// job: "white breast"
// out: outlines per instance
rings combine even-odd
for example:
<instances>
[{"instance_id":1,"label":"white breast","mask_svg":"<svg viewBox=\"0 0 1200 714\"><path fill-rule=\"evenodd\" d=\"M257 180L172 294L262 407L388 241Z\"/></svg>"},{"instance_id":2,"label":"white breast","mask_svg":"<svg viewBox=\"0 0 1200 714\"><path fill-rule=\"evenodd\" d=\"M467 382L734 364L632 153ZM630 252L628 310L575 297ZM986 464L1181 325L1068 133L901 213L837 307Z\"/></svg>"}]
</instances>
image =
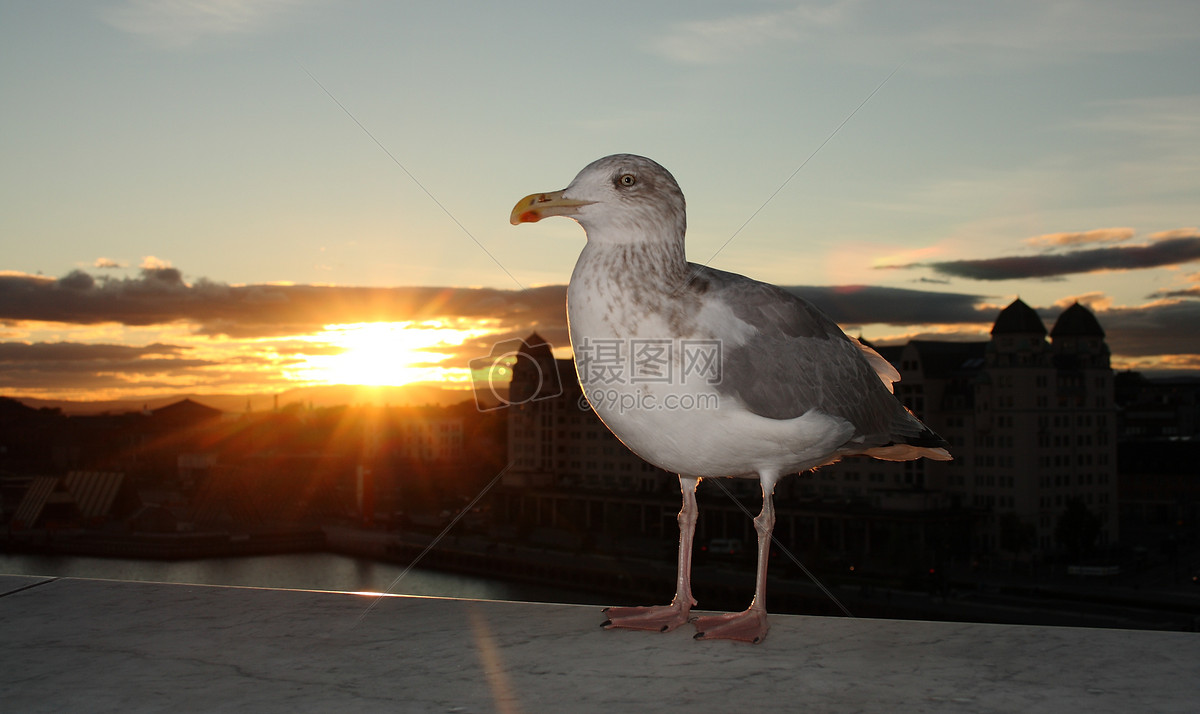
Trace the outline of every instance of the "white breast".
<instances>
[{"instance_id":1,"label":"white breast","mask_svg":"<svg viewBox=\"0 0 1200 714\"><path fill-rule=\"evenodd\" d=\"M755 476L764 470L788 473L820 465L854 431L847 422L814 411L792 420L773 420L750 413L741 403L700 379L684 380L685 358L681 339L711 339L734 345L743 343L752 328L734 317L728 307L712 300L693 305L686 335L679 333L678 305L648 303L645 294L633 295L622 287L622 277L607 270L603 255L589 247L580 256L567 291L569 329L581 385L595 412L618 438L642 458L669 471L696 476ZM596 349L602 346L622 348L626 359L640 341L664 340L671 350L672 381L634 380L634 372L626 363L623 378L615 378L613 372L595 369Z\"/></svg>"}]
</instances>

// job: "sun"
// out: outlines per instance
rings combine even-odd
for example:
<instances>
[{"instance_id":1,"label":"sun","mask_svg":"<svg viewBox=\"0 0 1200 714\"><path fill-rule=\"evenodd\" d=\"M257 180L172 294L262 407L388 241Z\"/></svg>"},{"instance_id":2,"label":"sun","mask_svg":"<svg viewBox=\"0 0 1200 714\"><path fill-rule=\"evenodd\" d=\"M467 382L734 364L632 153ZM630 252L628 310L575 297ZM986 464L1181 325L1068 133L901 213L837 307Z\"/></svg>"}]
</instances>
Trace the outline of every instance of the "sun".
<instances>
[{"instance_id":1,"label":"sun","mask_svg":"<svg viewBox=\"0 0 1200 714\"><path fill-rule=\"evenodd\" d=\"M294 379L319 383L374 386L395 386L423 382L451 382L465 379L466 370L453 368L443 364L453 356L453 348L462 346L466 340L487 333L487 329L431 321L427 322L381 322L326 325L321 333L308 336L307 340L325 346L311 354L307 354L293 372Z\"/></svg>"}]
</instances>

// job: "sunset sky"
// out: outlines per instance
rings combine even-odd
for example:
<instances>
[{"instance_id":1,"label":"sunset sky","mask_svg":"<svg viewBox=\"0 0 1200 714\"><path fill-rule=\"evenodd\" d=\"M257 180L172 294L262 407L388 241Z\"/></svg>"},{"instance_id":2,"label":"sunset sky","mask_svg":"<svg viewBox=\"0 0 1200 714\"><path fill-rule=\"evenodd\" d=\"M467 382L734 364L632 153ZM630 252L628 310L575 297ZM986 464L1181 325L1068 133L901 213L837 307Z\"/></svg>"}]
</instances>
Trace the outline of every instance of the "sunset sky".
<instances>
[{"instance_id":1,"label":"sunset sky","mask_svg":"<svg viewBox=\"0 0 1200 714\"><path fill-rule=\"evenodd\" d=\"M999 309L1019 296L1051 324L1076 299L1096 311L1120 369L1200 374L1200 3L1025 0L997 3L855 0L828 2L391 3L320 0L103 0L0 5L0 395L74 399L140 398L163 394L272 392L303 384L466 381L468 360L486 355L493 341L539 332L567 354L563 287L584 241L582 229L566 219L512 228L507 219L514 202L528 193L563 188L587 162L612 152L643 153L671 169L688 198L689 259L797 289L851 331L881 345L914 338L984 339Z\"/></svg>"}]
</instances>

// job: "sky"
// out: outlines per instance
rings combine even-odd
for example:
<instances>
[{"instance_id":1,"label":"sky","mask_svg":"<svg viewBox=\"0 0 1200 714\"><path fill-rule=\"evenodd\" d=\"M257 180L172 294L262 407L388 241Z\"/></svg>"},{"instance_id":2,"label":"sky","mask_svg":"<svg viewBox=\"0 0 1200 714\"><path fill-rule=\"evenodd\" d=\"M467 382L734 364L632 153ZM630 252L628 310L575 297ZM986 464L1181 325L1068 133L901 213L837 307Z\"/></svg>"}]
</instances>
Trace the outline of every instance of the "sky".
<instances>
[{"instance_id":1,"label":"sky","mask_svg":"<svg viewBox=\"0 0 1200 714\"><path fill-rule=\"evenodd\" d=\"M489 356L492 344L536 331L568 355L562 294L585 237L571 220L511 227L508 212L524 194L563 188L585 164L609 153L649 155L674 173L688 199L688 258L791 288L876 345L911 339L984 339L999 310L1018 297L1038 310L1048 327L1075 300L1097 313L1119 370L1200 374L1200 5L1192 1L826 2L391 3L318 0L64 0L0 5L0 395L72 399L133 398L170 393L250 393L332 382L464 382L471 360Z\"/></svg>"}]
</instances>

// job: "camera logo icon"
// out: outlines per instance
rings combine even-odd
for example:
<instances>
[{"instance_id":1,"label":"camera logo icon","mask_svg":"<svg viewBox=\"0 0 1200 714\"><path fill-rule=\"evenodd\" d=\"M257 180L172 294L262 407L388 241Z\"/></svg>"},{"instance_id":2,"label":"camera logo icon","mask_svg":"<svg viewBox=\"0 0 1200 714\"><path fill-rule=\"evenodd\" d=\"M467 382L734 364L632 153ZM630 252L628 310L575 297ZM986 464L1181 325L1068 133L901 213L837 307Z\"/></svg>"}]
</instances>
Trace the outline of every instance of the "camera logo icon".
<instances>
[{"instance_id":1,"label":"camera logo icon","mask_svg":"<svg viewBox=\"0 0 1200 714\"><path fill-rule=\"evenodd\" d=\"M532 344L521 338L494 342L488 356L472 359L469 363L477 409L481 411L490 411L509 406L558 397L564 392L554 356L549 345L543 341Z\"/></svg>"}]
</instances>

